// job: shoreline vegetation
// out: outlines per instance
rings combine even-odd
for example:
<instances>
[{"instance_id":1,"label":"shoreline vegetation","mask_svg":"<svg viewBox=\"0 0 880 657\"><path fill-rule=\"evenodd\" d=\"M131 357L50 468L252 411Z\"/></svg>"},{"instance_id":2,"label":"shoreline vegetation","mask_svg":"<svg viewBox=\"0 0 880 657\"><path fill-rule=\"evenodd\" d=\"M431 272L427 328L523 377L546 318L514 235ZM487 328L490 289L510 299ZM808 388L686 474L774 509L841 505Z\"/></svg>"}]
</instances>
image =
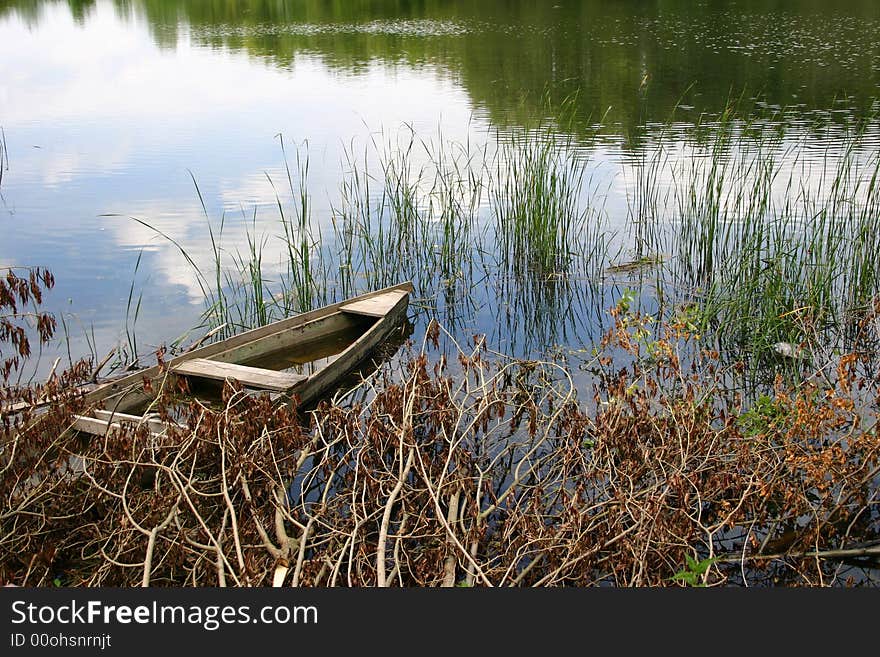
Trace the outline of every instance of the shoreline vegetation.
<instances>
[{"instance_id":1,"label":"shoreline vegetation","mask_svg":"<svg viewBox=\"0 0 880 657\"><path fill-rule=\"evenodd\" d=\"M506 359L490 353L480 338L458 352L457 366L431 361L443 329L433 322L420 343L409 345L399 376L381 369L356 388L302 416L227 384L221 409L160 395L152 409L163 420L174 407L179 426L160 436L131 425L105 441L71 433L71 414L83 411L81 398L66 391L90 376L90 363L52 377L45 387L3 388L3 405L34 395L54 395L58 401L41 413L26 411L2 422L3 455L0 580L23 586L489 586L847 586L876 584L880 440L876 432L876 382L855 376L859 355L847 354L837 362L835 385L776 383L773 393L748 406L728 386L716 352L703 349L685 366L678 353L697 339L684 324L659 325L618 305L595 362L592 398L580 400L569 375L556 363Z\"/></svg>"},{"instance_id":2,"label":"shoreline vegetation","mask_svg":"<svg viewBox=\"0 0 880 657\"><path fill-rule=\"evenodd\" d=\"M308 185L308 153L284 154L292 206L277 200L284 260L281 272L270 272L254 219L245 247L231 255L205 209L214 262L204 263L166 234L192 268L205 299L203 327L219 338L368 289L412 279L417 300L413 343L371 376L303 415L227 385L220 410L160 395L153 409L162 419L174 412L184 426L158 438L141 426L104 441L83 439L70 431L71 415L84 410L71 387L92 380L97 357L50 374L45 384L19 385L31 344L56 340L54 318L40 310L42 295L55 282L44 269L9 269L0 289L1 410L52 396L59 403L2 416L0 580L18 585L579 586L875 586L880 562L880 439L876 432L880 248L880 158L868 120L817 163L758 121L737 119L732 111L696 130L684 153L671 153L662 136L633 156L626 221L614 223L589 177L590 146L560 138L552 129L504 134L488 147L425 141L410 133L366 157L350 155L330 235L316 228ZM486 334L470 334L464 316L486 306L493 296L497 331L508 333L518 353L501 353ZM552 347L576 323L584 348L555 359ZM132 286L129 303L135 321L139 306ZM134 353L118 355L120 365L137 361Z\"/></svg>"}]
</instances>

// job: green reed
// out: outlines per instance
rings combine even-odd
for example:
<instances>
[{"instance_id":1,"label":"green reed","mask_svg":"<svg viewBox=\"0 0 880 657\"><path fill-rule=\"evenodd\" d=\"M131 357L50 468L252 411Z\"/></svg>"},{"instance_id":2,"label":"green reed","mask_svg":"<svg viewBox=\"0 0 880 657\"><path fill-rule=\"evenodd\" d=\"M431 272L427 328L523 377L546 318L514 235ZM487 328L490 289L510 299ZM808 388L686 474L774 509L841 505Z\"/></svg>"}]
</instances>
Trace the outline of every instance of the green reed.
<instances>
[{"instance_id":1,"label":"green reed","mask_svg":"<svg viewBox=\"0 0 880 657\"><path fill-rule=\"evenodd\" d=\"M283 317L295 312L306 312L317 304L327 303L327 275L323 268L321 231L313 227L311 212L311 198L308 191L309 161L307 155L307 142L304 146L305 154L298 148L296 152L296 181L292 175L284 145L283 138L279 135L289 189L293 203L292 213L285 213L283 204L276 192L276 201L283 233L284 250L287 256L284 274L281 281L282 289L278 296L281 301Z\"/></svg>"},{"instance_id":2,"label":"green reed","mask_svg":"<svg viewBox=\"0 0 880 657\"><path fill-rule=\"evenodd\" d=\"M739 118L731 111L684 134L668 125L621 166L632 172L624 217L608 217L607 193L594 187L591 171L593 142L574 142L550 127L492 136L483 146L454 142L439 132L427 139L410 129L374 135L366 145L346 147L339 190L328 209L316 209L308 189L309 162L308 143L298 148L292 165L281 143L292 206L275 196L281 228L279 266L268 267L264 256L271 239L258 233L257 211L244 221L246 249L230 254L222 245L225 215L217 228L207 225L213 261L202 270L180 244L175 243L194 268L206 303L205 322L213 326L227 325L222 336L361 292L411 280L416 289L414 308L442 315L446 326L473 327L489 318L499 339L526 351L550 349L554 344L595 338L595 329L584 322L599 320L620 290L606 281L608 271L631 273L637 293L665 312L688 305L690 317L729 351L765 360L779 341L825 348L856 330L859 316L877 294L880 251L880 155L870 149L864 131L854 130L842 139L835 137L824 158L805 157L806 143L790 143L761 120ZM635 255L634 261L611 263L612 247Z\"/></svg>"},{"instance_id":3,"label":"green reed","mask_svg":"<svg viewBox=\"0 0 880 657\"><path fill-rule=\"evenodd\" d=\"M486 239L479 225L482 193L485 183L482 171L484 152L472 152L468 144L453 144L440 137L436 142L420 139L411 130L383 144L373 140L362 153L347 148L339 203L331 211L342 292L349 294L361 283L370 288L383 287L404 280L413 280L418 290L429 295L460 280L471 280L474 264L482 260L481 249Z\"/></svg>"},{"instance_id":4,"label":"green reed","mask_svg":"<svg viewBox=\"0 0 880 657\"><path fill-rule=\"evenodd\" d=\"M7 147L6 143L5 132L1 126L0 129L0 188L2 188L2 184L4 173L9 167L9 160Z\"/></svg>"},{"instance_id":5,"label":"green reed","mask_svg":"<svg viewBox=\"0 0 880 657\"><path fill-rule=\"evenodd\" d=\"M139 352L137 342L136 324L139 316L142 302L143 293L139 292L135 301L135 284L142 259L143 253L143 248L138 252L138 256L135 264L127 299L125 318L125 330L127 345L127 353L122 356L129 361L125 365L132 363L137 363ZM91 350L96 351L95 346Z\"/></svg>"},{"instance_id":6,"label":"green reed","mask_svg":"<svg viewBox=\"0 0 880 657\"><path fill-rule=\"evenodd\" d=\"M513 135L501 140L496 160L492 191L493 214L501 264L504 269L517 275L530 271L543 275L565 272L569 269L581 240L584 223L579 201L583 187L584 168L571 156L571 149L559 148L553 139L542 135Z\"/></svg>"},{"instance_id":7,"label":"green reed","mask_svg":"<svg viewBox=\"0 0 880 657\"><path fill-rule=\"evenodd\" d=\"M721 124L710 143L693 144L669 169L657 172L655 182L673 180L664 210L671 219L666 226L668 244L676 257L663 274L701 306L704 328L713 330L726 345L754 354L766 353L779 341L826 343L852 331L854 320L878 292L877 277L880 204L876 185L880 158L863 143L864 133L855 130L821 160L804 161L802 144L784 144L776 137L747 137L748 123Z\"/></svg>"}]
</instances>

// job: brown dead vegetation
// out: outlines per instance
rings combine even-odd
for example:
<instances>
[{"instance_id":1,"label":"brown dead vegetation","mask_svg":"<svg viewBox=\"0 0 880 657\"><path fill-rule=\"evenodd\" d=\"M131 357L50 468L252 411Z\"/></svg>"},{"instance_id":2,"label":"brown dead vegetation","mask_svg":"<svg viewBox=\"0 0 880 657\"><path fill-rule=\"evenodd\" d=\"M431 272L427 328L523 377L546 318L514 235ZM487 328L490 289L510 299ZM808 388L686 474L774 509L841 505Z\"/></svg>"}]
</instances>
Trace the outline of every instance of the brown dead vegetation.
<instances>
[{"instance_id":1,"label":"brown dead vegetation","mask_svg":"<svg viewBox=\"0 0 880 657\"><path fill-rule=\"evenodd\" d=\"M51 379L44 387L20 389L9 383L10 365L0 402L0 412L24 401L56 394L58 404L4 415L0 427L0 580L20 585L123 586L661 586L670 585L831 586L876 584L880 536L880 442L876 430L876 382L859 373L860 354L842 356L834 383L783 384L749 404L729 386L729 372L682 325L658 323L619 308L594 363L595 385L591 399L579 399L567 370L556 363L512 360L489 354L479 337L452 362L430 354L441 328L433 323L422 344L410 347L403 376L381 369L342 404L323 403L305 415L227 385L221 409L194 402L183 405L167 390L150 410L184 424L160 435L133 426L111 437L84 436L68 429L81 402L63 391L90 377L86 363Z\"/></svg>"}]
</instances>

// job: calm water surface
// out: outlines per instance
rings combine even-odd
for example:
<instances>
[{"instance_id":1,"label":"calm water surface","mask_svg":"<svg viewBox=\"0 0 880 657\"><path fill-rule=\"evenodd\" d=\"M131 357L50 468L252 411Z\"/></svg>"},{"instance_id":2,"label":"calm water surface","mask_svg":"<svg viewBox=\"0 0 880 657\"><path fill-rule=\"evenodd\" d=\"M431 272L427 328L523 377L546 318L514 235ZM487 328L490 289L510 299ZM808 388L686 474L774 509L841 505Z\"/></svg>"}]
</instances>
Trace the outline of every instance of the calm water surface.
<instances>
[{"instance_id":1,"label":"calm water surface","mask_svg":"<svg viewBox=\"0 0 880 657\"><path fill-rule=\"evenodd\" d=\"M799 161L825 158L847 127L876 112L880 71L880 4L873 0L610 1L356 1L341 3L314 1L25 0L0 2L0 120L9 160L0 185L0 264L49 266L59 280L49 306L65 318L73 356L126 342L126 324L137 331L139 349L172 340L198 325L204 303L195 275L175 245L134 219L139 219L181 244L199 266L210 268L213 256L207 224L224 221L222 247L229 258L248 249L247 234L265 236L264 266L270 279L281 267L277 202L292 203L281 145L291 161L297 149L308 153L312 219L327 237L351 157L375 159L373 144L396 143L401 133L431 142L483 145L504 134L548 124L561 136L590 145L590 194L602 189L609 226L624 226L635 183L631 165L660 134L672 145L734 101L765 118L765 127L804 147ZM591 329L582 309L554 335L521 336L566 308L553 308L530 324L498 310L509 303L501 291L473 305L460 330L487 331L496 347L527 354L559 343L575 347L586 345ZM131 295L142 298L136 322L127 306Z\"/></svg>"}]
</instances>

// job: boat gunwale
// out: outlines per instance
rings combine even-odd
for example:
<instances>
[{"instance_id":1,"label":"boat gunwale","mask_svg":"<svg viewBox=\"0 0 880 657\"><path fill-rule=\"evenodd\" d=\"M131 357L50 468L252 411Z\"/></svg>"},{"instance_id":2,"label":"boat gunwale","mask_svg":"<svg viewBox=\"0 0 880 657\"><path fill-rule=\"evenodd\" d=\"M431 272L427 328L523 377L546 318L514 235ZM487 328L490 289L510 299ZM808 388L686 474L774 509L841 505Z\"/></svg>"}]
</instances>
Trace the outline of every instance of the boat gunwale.
<instances>
[{"instance_id":1,"label":"boat gunwale","mask_svg":"<svg viewBox=\"0 0 880 657\"><path fill-rule=\"evenodd\" d=\"M337 363L342 363L342 370L339 375L344 375L378 345L382 338L392 329L399 315L403 313L408 305L410 289L383 315L370 325L364 333L342 350L334 360L310 375L287 392L291 395L300 394L301 404L307 404L327 388L329 382L321 381L322 377L327 377L327 372L332 370ZM344 365L345 359L359 350L365 351L361 357L354 356L348 366ZM382 293L386 293L400 288L383 289ZM346 305L351 302L344 302L339 305Z\"/></svg>"}]
</instances>

